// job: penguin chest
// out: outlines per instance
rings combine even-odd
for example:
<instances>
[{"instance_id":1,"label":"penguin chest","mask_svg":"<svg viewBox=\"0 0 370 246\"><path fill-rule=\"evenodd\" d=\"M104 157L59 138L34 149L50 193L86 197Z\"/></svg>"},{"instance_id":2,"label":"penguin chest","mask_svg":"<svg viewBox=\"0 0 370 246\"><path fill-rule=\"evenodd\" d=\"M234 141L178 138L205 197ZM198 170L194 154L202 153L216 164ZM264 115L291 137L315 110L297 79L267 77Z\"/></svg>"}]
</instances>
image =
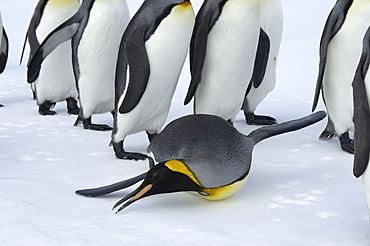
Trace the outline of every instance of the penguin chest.
<instances>
[{"instance_id":1,"label":"penguin chest","mask_svg":"<svg viewBox=\"0 0 370 246\"><path fill-rule=\"evenodd\" d=\"M126 1L114 1L96 0L91 10L87 24L81 38L77 49L78 65L80 74L78 84L80 91L80 100L84 115L107 112L114 110L114 83L115 67L117 59L119 46L121 38L129 20L129 11Z\"/></svg>"},{"instance_id":2,"label":"penguin chest","mask_svg":"<svg viewBox=\"0 0 370 246\"><path fill-rule=\"evenodd\" d=\"M195 97L195 110L197 114L201 113L216 114L228 120L233 119L240 110L246 89L251 77L257 48L260 24L259 13L259 5L258 1L230 0L224 4L221 14L208 35L206 56L202 76L202 80L198 87Z\"/></svg>"},{"instance_id":3,"label":"penguin chest","mask_svg":"<svg viewBox=\"0 0 370 246\"><path fill-rule=\"evenodd\" d=\"M36 90L38 105L46 101L46 100L54 102L61 101L69 97L77 98L77 91L75 87L75 82L72 71L71 50L71 45L69 40L59 46L46 58L40 71L40 75L34 84ZM50 0L45 7L42 17L36 31L36 33L39 43L43 41L45 37L59 25L72 16L77 10L79 6L79 2L76 0L62 1Z\"/></svg>"},{"instance_id":4,"label":"penguin chest","mask_svg":"<svg viewBox=\"0 0 370 246\"><path fill-rule=\"evenodd\" d=\"M147 87L148 97L155 101L157 106L162 101L165 99L167 106L172 97L187 54L188 47L190 42L191 34L193 29L195 18L194 12L191 6L185 7L180 5L173 8L169 15L163 19L151 37L145 42L145 46L148 57L150 69L150 74Z\"/></svg>"},{"instance_id":5,"label":"penguin chest","mask_svg":"<svg viewBox=\"0 0 370 246\"><path fill-rule=\"evenodd\" d=\"M358 62L360 58L362 49L362 39L366 31L370 24L370 19L367 17L370 12L370 2L366 1L354 1L348 12L342 27L329 43L328 48L327 60L323 82L323 94L325 99L325 103L330 117L334 124L337 134L341 134L349 130L353 130L353 103L352 88L351 84L354 77Z\"/></svg>"},{"instance_id":6,"label":"penguin chest","mask_svg":"<svg viewBox=\"0 0 370 246\"><path fill-rule=\"evenodd\" d=\"M183 6L185 4L174 7L168 16L163 19L153 34L145 43L150 69L147 85L141 99L136 107L130 112L122 116L131 124L125 124L133 128L123 130L130 133L146 130L159 131L166 119L177 84L187 53L195 20L195 15L191 5ZM136 124L131 123L136 121Z\"/></svg>"}]
</instances>

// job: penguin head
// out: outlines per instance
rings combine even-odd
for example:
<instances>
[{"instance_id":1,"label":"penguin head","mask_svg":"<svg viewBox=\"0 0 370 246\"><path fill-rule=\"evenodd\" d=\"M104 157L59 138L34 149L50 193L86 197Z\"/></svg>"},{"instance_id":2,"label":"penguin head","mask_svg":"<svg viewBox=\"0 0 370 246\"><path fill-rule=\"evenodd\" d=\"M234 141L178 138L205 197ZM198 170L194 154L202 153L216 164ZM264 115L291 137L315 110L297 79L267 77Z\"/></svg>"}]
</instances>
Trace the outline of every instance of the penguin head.
<instances>
[{"instance_id":1,"label":"penguin head","mask_svg":"<svg viewBox=\"0 0 370 246\"><path fill-rule=\"evenodd\" d=\"M203 188L197 180L192 172L188 168L184 162L179 160L172 160L168 161L162 162L156 165L149 170L143 183L135 190L119 201L114 205L113 209L118 208L116 214L131 204L145 197L146 197L158 194L171 193L175 192L188 191L198 192L201 195L208 195L203 192ZM120 206L123 202L124 204Z\"/></svg>"}]
</instances>

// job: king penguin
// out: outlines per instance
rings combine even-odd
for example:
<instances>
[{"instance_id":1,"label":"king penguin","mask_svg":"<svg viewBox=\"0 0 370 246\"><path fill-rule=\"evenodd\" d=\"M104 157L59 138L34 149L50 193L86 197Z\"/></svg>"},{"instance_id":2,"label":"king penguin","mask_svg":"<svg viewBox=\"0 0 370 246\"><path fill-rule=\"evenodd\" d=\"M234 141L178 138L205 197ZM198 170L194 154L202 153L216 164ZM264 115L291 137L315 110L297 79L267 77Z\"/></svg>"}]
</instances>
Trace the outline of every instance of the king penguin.
<instances>
[{"instance_id":1,"label":"king penguin","mask_svg":"<svg viewBox=\"0 0 370 246\"><path fill-rule=\"evenodd\" d=\"M353 131L353 97L351 84L353 80L357 65L361 55L362 40L367 29L370 24L370 18L368 18L370 11L370 1L356 0L337 0L327 19L320 42L320 58L318 75L313 104L312 111L316 108L321 90L322 95L328 114L328 122L326 128L320 135L320 139L325 140L338 136L340 141L341 147L345 152L354 153L354 148L353 142L349 136L349 131Z\"/></svg>"},{"instance_id":2,"label":"king penguin","mask_svg":"<svg viewBox=\"0 0 370 246\"><path fill-rule=\"evenodd\" d=\"M0 75L5 69L8 58L8 54L9 44L7 35L4 26L3 28L1 13L0 14ZM0 107L3 107L2 103L1 105L0 103Z\"/></svg>"},{"instance_id":3,"label":"king penguin","mask_svg":"<svg viewBox=\"0 0 370 246\"><path fill-rule=\"evenodd\" d=\"M211 114L219 116L224 119L233 122L241 108L248 84L251 78L257 49L260 30L260 26L259 9L260 5L259 0L205 0L196 17L196 21L191 41L190 52L190 64L191 80L184 104L188 104L194 96L193 110L195 114Z\"/></svg>"},{"instance_id":4,"label":"king penguin","mask_svg":"<svg viewBox=\"0 0 370 246\"><path fill-rule=\"evenodd\" d=\"M362 176L362 179L365 196L370 216L370 167L369 163L370 147L370 79L369 69L370 61L370 27L367 31L363 41L363 49L361 59L358 65L353 83L354 113L354 123L355 127L354 138L354 174L356 178Z\"/></svg>"},{"instance_id":5,"label":"king penguin","mask_svg":"<svg viewBox=\"0 0 370 246\"><path fill-rule=\"evenodd\" d=\"M71 42L69 41L62 44L51 53L44 62L38 77L31 85L35 98L39 107L38 112L42 115L53 115L57 112L50 110L57 102L66 100L67 104L68 113L73 114L79 114L79 109L77 105L78 95L73 76L71 54ZM36 6L27 31L21 58L21 63L27 39L30 47L29 63L40 44L52 30L75 14L80 4L78 0L40 0Z\"/></svg>"},{"instance_id":6,"label":"king penguin","mask_svg":"<svg viewBox=\"0 0 370 246\"><path fill-rule=\"evenodd\" d=\"M105 1L107 0L84 0L75 15L63 23L49 34L40 46L31 59L28 69L28 82L33 82L37 77L40 72L41 64L46 57L59 45L70 39L72 44L72 58L74 77L79 94L80 112L75 124L76 126L82 121L84 129L99 130L111 130L112 128L107 125L97 124L92 124L91 119L93 114L109 112L114 112L114 88L115 66L117 59L119 46L121 38L129 20L129 10L125 0Z\"/></svg>"},{"instance_id":7,"label":"king penguin","mask_svg":"<svg viewBox=\"0 0 370 246\"><path fill-rule=\"evenodd\" d=\"M115 204L114 209L118 208L117 212L142 198L158 194L186 191L194 192L209 200L219 200L227 198L243 187L250 173L253 148L259 142L267 138L290 131L294 131L318 122L326 116L325 112L321 111L297 120L263 127L256 130L245 136L224 119L214 115L205 115L201 114L184 116L169 123L151 142L147 150L155 165L147 172L127 180L103 187L76 191L77 194L89 197L94 197L110 193L130 186L144 179L139 187Z\"/></svg>"},{"instance_id":8,"label":"king penguin","mask_svg":"<svg viewBox=\"0 0 370 246\"><path fill-rule=\"evenodd\" d=\"M127 135L146 130L150 141L160 131L167 117L180 74L186 57L195 20L195 15L191 2L186 0L145 0L130 22L122 38L118 57L116 73L116 111L111 141L116 157L123 159L143 159L147 157L139 153L125 152L124 147L124 141Z\"/></svg>"},{"instance_id":9,"label":"king penguin","mask_svg":"<svg viewBox=\"0 0 370 246\"><path fill-rule=\"evenodd\" d=\"M257 115L254 113L257 107L274 88L276 84L276 72L279 52L283 30L283 10L280 0L260 0L260 33L259 40L252 77L247 89L242 108L247 124L254 125L264 125L277 124L276 119L269 116Z\"/></svg>"}]
</instances>

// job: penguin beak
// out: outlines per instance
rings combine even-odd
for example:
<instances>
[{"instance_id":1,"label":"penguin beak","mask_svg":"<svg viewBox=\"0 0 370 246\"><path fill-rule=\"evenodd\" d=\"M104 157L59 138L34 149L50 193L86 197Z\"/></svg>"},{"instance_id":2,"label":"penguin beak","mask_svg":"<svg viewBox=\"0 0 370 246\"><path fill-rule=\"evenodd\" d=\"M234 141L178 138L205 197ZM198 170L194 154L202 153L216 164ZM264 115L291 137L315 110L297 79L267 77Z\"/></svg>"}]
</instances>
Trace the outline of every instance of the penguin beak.
<instances>
[{"instance_id":1,"label":"penguin beak","mask_svg":"<svg viewBox=\"0 0 370 246\"><path fill-rule=\"evenodd\" d=\"M113 206L112 210L116 209L118 207L116 214L123 210L123 209L127 207L136 201L142 198L151 190L153 186L152 184L149 184L143 187L141 186L125 197L123 198L119 201ZM124 204L121 206L119 205Z\"/></svg>"}]
</instances>

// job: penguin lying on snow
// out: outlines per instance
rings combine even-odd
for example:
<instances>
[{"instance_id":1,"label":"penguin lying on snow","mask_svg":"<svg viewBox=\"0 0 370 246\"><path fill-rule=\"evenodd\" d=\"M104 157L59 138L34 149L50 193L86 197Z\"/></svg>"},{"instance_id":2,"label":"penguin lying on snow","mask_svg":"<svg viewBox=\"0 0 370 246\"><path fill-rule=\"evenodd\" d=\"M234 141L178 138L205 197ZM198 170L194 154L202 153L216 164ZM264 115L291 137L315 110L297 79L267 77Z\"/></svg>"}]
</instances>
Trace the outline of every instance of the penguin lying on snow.
<instances>
[{"instance_id":1,"label":"penguin lying on snow","mask_svg":"<svg viewBox=\"0 0 370 246\"><path fill-rule=\"evenodd\" d=\"M76 125L82 121L84 129L99 130L111 130L112 128L106 125L94 124L91 123L91 118L93 114L109 112L114 112L114 77L119 45L123 33L129 20L129 10L125 0L105 1L107 0L84 0L81 5L76 14L62 24L49 34L35 53L28 66L28 82L33 82L39 75L42 62L57 46L70 39L72 43L72 54L73 70L76 84L79 94L80 108L81 106L80 114L75 124Z\"/></svg>"},{"instance_id":2,"label":"penguin lying on snow","mask_svg":"<svg viewBox=\"0 0 370 246\"><path fill-rule=\"evenodd\" d=\"M190 1L185 0L146 0L132 19L123 35L118 56L116 75L116 111L111 142L117 158L126 159L143 159L147 157L139 153L126 152L123 145L127 135L146 130L150 141L160 131L167 117L180 73L186 57L195 19L195 15Z\"/></svg>"},{"instance_id":3,"label":"penguin lying on snow","mask_svg":"<svg viewBox=\"0 0 370 246\"><path fill-rule=\"evenodd\" d=\"M78 95L73 75L71 55L71 42L69 41L64 43L54 50L45 60L37 78L31 85L37 104L39 107L38 112L42 115L53 115L57 112L49 110L58 102L66 100L67 104L68 113L78 115L79 109L77 105ZM21 57L21 63L22 61L27 39L30 46L29 58L29 62L42 42L51 31L73 15L77 10L80 5L79 0L67 0L63 1L53 0L40 0L36 6L27 31Z\"/></svg>"},{"instance_id":4,"label":"penguin lying on snow","mask_svg":"<svg viewBox=\"0 0 370 246\"><path fill-rule=\"evenodd\" d=\"M5 69L8 57L8 47L9 49L8 38L5 29L2 24L2 20L1 15L0 13L0 75ZM1 105L0 103L0 107L3 107L2 103Z\"/></svg>"},{"instance_id":5,"label":"penguin lying on snow","mask_svg":"<svg viewBox=\"0 0 370 246\"><path fill-rule=\"evenodd\" d=\"M350 153L354 152L353 142L349 137L349 131L353 130L353 98L351 85L361 53L362 39L370 23L370 1L354 0L338 0L329 15L324 28L320 44L320 57L319 70L312 110L316 108L318 102L320 91L322 91L322 95L328 114L328 123L325 129L320 135L320 139L326 140L338 136L343 150Z\"/></svg>"},{"instance_id":6,"label":"penguin lying on snow","mask_svg":"<svg viewBox=\"0 0 370 246\"><path fill-rule=\"evenodd\" d=\"M259 1L221 0L205 0L196 17L196 21L191 41L190 52L190 62L191 80L184 104L188 104L194 96L194 103L193 105L195 114L213 114L231 122L234 121L242 106L248 84L251 78L256 54L260 30L259 7Z\"/></svg>"},{"instance_id":7,"label":"penguin lying on snow","mask_svg":"<svg viewBox=\"0 0 370 246\"><path fill-rule=\"evenodd\" d=\"M130 186L143 179L142 184L134 191L115 204L114 209L118 207L117 213L139 199L156 194L169 193L183 191L191 191L196 192L203 197L212 200L218 200L226 198L238 191L244 184L248 177L251 165L253 147L262 140L285 132L294 131L318 122L327 115L322 111L300 119L284 123L259 128L246 136L242 134L230 124L221 118L213 115L191 115L180 118L170 123L151 142L147 150L157 164L147 172L131 179L107 186L99 188L75 191L77 194L89 197L104 195ZM123 206L119 205L128 200Z\"/></svg>"},{"instance_id":8,"label":"penguin lying on snow","mask_svg":"<svg viewBox=\"0 0 370 246\"><path fill-rule=\"evenodd\" d=\"M370 58L370 27L364 36L363 45L363 50L360 62L359 62L353 82L354 114L354 122L355 126L354 141L354 174L357 178L362 175L363 184L367 205L370 213L370 167L369 163L370 147L370 80L368 70L369 72Z\"/></svg>"},{"instance_id":9,"label":"penguin lying on snow","mask_svg":"<svg viewBox=\"0 0 370 246\"><path fill-rule=\"evenodd\" d=\"M260 0L260 27L261 27L258 46L253 71L252 78L248 86L242 107L247 124L254 125L264 125L277 124L276 119L268 116L260 115L255 115L255 111L257 107L270 92L274 89L276 82L276 72L278 56L279 52L283 29L283 11L280 0Z\"/></svg>"}]
</instances>

